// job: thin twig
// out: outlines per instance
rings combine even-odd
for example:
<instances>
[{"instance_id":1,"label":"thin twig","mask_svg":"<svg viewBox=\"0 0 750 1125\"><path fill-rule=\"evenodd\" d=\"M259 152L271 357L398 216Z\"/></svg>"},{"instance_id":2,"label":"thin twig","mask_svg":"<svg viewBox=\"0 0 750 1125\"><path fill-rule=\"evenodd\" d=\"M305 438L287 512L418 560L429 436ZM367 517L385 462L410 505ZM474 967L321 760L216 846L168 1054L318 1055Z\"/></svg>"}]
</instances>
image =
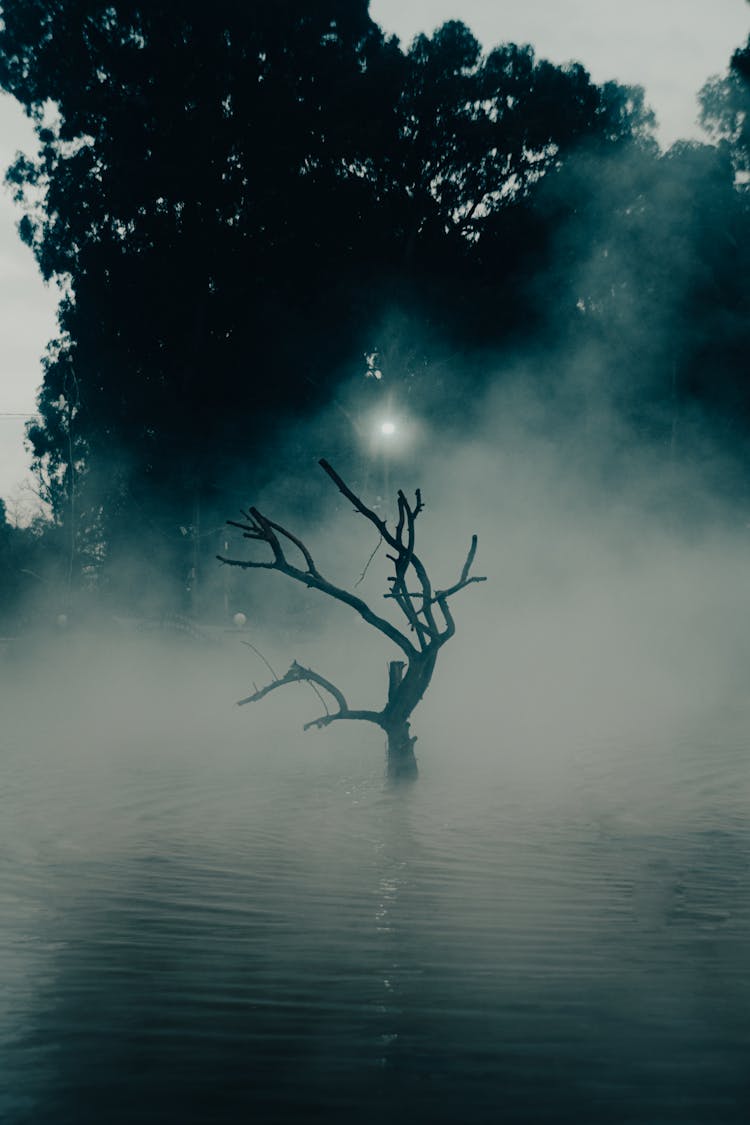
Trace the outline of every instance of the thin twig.
<instances>
[{"instance_id":1,"label":"thin twig","mask_svg":"<svg viewBox=\"0 0 750 1125\"><path fill-rule=\"evenodd\" d=\"M362 582L366 576L368 570L376 554L383 542L382 534L368 559L363 571L355 584L356 589Z\"/></svg>"},{"instance_id":2,"label":"thin twig","mask_svg":"<svg viewBox=\"0 0 750 1125\"><path fill-rule=\"evenodd\" d=\"M472 576L460 581L446 590L436 591L435 596L431 601L438 602L441 597L446 598L451 596L467 586L471 584L488 581L486 576Z\"/></svg>"},{"instance_id":3,"label":"thin twig","mask_svg":"<svg viewBox=\"0 0 750 1125\"><path fill-rule=\"evenodd\" d=\"M260 650L248 641L243 640L242 643L254 651L260 658L262 660L273 676L274 680L278 680L279 678L270 663L260 651Z\"/></svg>"},{"instance_id":4,"label":"thin twig","mask_svg":"<svg viewBox=\"0 0 750 1125\"><path fill-rule=\"evenodd\" d=\"M476 534L473 533L470 547L460 577L460 582L465 582L468 576L476 554L478 542L478 538Z\"/></svg>"},{"instance_id":5,"label":"thin twig","mask_svg":"<svg viewBox=\"0 0 750 1125\"><path fill-rule=\"evenodd\" d=\"M325 699L314 682L308 679L307 682L320 701L324 709L326 716L331 715Z\"/></svg>"}]
</instances>

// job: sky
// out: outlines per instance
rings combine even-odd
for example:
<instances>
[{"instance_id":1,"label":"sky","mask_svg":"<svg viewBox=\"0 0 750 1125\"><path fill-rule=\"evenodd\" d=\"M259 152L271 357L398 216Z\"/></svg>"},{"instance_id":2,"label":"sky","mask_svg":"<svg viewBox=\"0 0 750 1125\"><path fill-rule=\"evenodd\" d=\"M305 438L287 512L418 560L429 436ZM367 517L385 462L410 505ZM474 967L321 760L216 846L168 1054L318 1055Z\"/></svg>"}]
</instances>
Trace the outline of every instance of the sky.
<instances>
[{"instance_id":1,"label":"sky","mask_svg":"<svg viewBox=\"0 0 750 1125\"><path fill-rule=\"evenodd\" d=\"M534 0L428 0L371 0L370 12L375 21L407 42L418 32L430 32L446 20L459 18L469 26L486 49L502 42L531 43L539 54L558 64L573 60L583 62L596 82L610 80L643 85L660 121L660 139L666 146L679 137L698 136L696 95L708 76L724 71L734 49L746 41L750 27L750 5L744 0Z\"/></svg>"},{"instance_id":2,"label":"sky","mask_svg":"<svg viewBox=\"0 0 750 1125\"><path fill-rule=\"evenodd\" d=\"M0 191L0 495L6 502L11 517L18 504L28 507L28 457L23 446L25 418L34 411L36 392L41 379L40 359L55 330L56 288L44 286L30 250L20 242L16 229L19 216L7 188ZM0 166L4 175L18 149L32 150L33 134L31 127L17 103L7 96L0 96Z\"/></svg>"},{"instance_id":3,"label":"sky","mask_svg":"<svg viewBox=\"0 0 750 1125\"><path fill-rule=\"evenodd\" d=\"M538 54L558 63L573 60L583 62L597 83L611 79L645 86L647 99L659 117L661 143L666 146L679 137L698 137L696 94L709 76L725 71L732 51L746 40L750 29L750 6L743 0L592 0L461 0L370 0L371 16L386 30L408 42L416 32L430 32L447 19L459 18L469 25L485 48L507 41L533 44ZM48 340L54 335L56 289L43 285L29 250L21 244L15 229L18 216L7 191L0 192L0 493L11 511L28 504L28 457L23 448L24 417L32 412L41 375L40 360ZM13 100L0 95L0 166L5 171L19 148L31 149L32 133L28 121Z\"/></svg>"}]
</instances>

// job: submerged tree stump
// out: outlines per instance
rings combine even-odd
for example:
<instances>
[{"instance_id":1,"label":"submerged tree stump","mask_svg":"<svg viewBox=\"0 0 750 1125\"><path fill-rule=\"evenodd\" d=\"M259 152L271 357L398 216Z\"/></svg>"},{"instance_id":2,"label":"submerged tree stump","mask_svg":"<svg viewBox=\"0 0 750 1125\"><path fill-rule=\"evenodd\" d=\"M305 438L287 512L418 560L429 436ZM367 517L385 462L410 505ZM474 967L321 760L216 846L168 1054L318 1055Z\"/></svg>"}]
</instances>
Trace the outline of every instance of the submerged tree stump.
<instances>
[{"instance_id":1,"label":"submerged tree stump","mask_svg":"<svg viewBox=\"0 0 750 1125\"><path fill-rule=\"evenodd\" d=\"M418 776L418 769L414 749L416 737L410 735L409 723L405 723L400 726L387 729L387 777L393 781L402 781L414 779Z\"/></svg>"}]
</instances>

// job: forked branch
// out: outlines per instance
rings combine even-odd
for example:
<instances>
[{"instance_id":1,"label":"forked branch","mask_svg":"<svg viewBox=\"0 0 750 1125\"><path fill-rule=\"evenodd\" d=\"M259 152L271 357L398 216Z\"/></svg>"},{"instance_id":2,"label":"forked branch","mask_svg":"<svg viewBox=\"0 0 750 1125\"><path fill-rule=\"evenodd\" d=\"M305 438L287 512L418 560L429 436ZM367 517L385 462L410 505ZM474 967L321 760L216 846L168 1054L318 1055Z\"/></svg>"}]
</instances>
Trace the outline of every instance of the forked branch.
<instances>
[{"instance_id":1,"label":"forked branch","mask_svg":"<svg viewBox=\"0 0 750 1125\"><path fill-rule=\"evenodd\" d=\"M328 596L353 608L366 622L386 636L410 657L416 650L409 638L387 620L377 615L364 600L329 581L318 570L308 549L302 541L281 525L268 519L256 508L250 508L245 522L227 521L242 530L244 538L266 542L270 546L274 561L239 560L217 555L217 559L226 565L246 569L260 569L275 570L311 588L317 589ZM279 537L283 537L293 544L301 553L306 565L305 571L290 563L285 554Z\"/></svg>"},{"instance_id":2,"label":"forked branch","mask_svg":"<svg viewBox=\"0 0 750 1125\"><path fill-rule=\"evenodd\" d=\"M263 561L218 557L223 564L246 569L274 570L354 609L364 621L392 641L407 659L390 662L387 700L381 711L351 709L342 691L323 675L294 661L287 673L239 701L241 705L256 702L278 688L293 683L306 682L317 692L327 712L304 726L321 728L341 719L362 720L376 724L387 733L389 773L395 777L415 776L414 739L409 730L409 718L429 686L440 647L455 634L455 622L447 601L465 586L487 580L470 574L477 551L477 538L474 534L458 580L447 588L434 590L424 564L416 551L415 523L424 506L419 489L412 504L403 491L398 491L395 529L391 530L383 519L362 501L324 459L319 462L322 468L349 502L378 531L378 546L383 540L390 550L387 557L393 563L390 591L384 596L394 600L409 627L409 635L375 612L363 599L323 577L304 541L253 507L242 513L243 522L227 521L242 531L244 538L267 543L273 558ZM286 555L290 544L302 557L293 562ZM333 700L337 709L329 711L320 689ZM359 581L363 580L377 549L376 545Z\"/></svg>"},{"instance_id":3,"label":"forked branch","mask_svg":"<svg viewBox=\"0 0 750 1125\"><path fill-rule=\"evenodd\" d=\"M394 565L394 573L390 579L391 589L384 596L395 601L406 619L412 632L416 634L419 650L424 651L435 645L441 645L455 633L455 623L450 612L445 609L448 598L470 584L486 581L486 577L470 576L478 545L477 535L473 535L459 580L447 589L434 592L425 566L415 550L415 522L424 507L420 488L416 490L414 506L410 505L403 491L397 492L398 515L395 533L389 530L386 523L353 492L327 461L321 460L320 465L358 512L371 522L395 553L387 556ZM439 626L432 609L435 605L439 606L444 622L444 629ZM418 590L409 590L409 576L411 572L419 586Z\"/></svg>"},{"instance_id":4,"label":"forked branch","mask_svg":"<svg viewBox=\"0 0 750 1125\"><path fill-rule=\"evenodd\" d=\"M238 706L256 702L278 688L293 683L307 682L322 688L332 696L338 706L338 711L330 712L305 724L303 729L307 730L313 727L321 728L337 720L346 719L368 721L381 725L382 713L364 710L356 710L349 708L346 698L338 687L325 677L311 669L305 667L294 661L284 676L271 682L251 695L238 701Z\"/></svg>"},{"instance_id":5,"label":"forked branch","mask_svg":"<svg viewBox=\"0 0 750 1125\"><path fill-rule=\"evenodd\" d=\"M223 564L240 568L276 570L351 607L368 623L390 639L409 657L441 645L455 633L455 624L450 612L446 612L447 599L469 584L485 581L484 577L470 575L477 548L477 535L472 536L471 544L458 581L448 588L434 592L425 566L415 550L415 522L424 507L421 491L417 488L413 507L401 489L397 495L398 515L395 531L355 494L324 458L319 464L341 492L353 505L355 510L373 524L380 536L393 551L387 556L394 566L390 591L384 595L396 602L417 641L415 645L407 635L379 615L362 599L326 579L318 569L310 551L302 540L276 521L271 520L254 507L243 513L244 522L228 520L230 525L241 530L244 538L268 543L274 561L239 560L216 556ZM305 563L304 570L289 561L282 544L284 540L296 547ZM432 611L436 604L440 609L444 624L442 629ZM410 573L419 589L409 589Z\"/></svg>"}]
</instances>

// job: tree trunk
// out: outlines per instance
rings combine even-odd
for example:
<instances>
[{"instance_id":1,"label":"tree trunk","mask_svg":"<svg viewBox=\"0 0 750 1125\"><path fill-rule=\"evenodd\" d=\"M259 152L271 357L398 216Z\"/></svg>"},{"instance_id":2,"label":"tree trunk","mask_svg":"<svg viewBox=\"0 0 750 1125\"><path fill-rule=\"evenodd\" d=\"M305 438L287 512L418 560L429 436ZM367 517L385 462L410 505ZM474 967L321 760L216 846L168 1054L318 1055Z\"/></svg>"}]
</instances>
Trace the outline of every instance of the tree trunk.
<instances>
[{"instance_id":1,"label":"tree trunk","mask_svg":"<svg viewBox=\"0 0 750 1125\"><path fill-rule=\"evenodd\" d=\"M394 781L411 780L417 778L418 772L414 749L416 738L410 735L408 721L386 728L387 740L387 775L389 780Z\"/></svg>"},{"instance_id":2,"label":"tree trunk","mask_svg":"<svg viewBox=\"0 0 750 1125\"><path fill-rule=\"evenodd\" d=\"M390 661L388 667L388 700L384 713L384 720L382 724L387 736L387 775L390 780L397 781L417 778L418 771L413 747L417 739L410 735L409 723L408 719L421 696L413 671L404 675L406 664L402 661Z\"/></svg>"}]
</instances>

